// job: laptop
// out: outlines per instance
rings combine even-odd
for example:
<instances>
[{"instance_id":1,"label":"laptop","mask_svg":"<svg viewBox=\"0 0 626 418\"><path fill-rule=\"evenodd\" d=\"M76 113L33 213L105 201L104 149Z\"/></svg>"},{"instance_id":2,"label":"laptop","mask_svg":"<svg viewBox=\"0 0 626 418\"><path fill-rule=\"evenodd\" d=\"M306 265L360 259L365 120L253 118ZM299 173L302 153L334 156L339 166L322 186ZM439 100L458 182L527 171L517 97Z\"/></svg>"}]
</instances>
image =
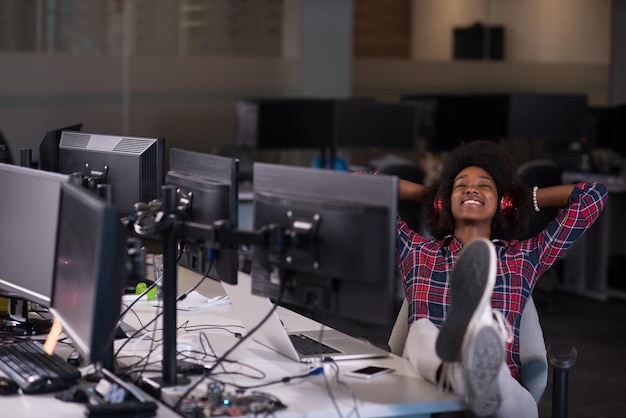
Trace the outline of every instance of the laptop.
<instances>
[{"instance_id":1,"label":"laptop","mask_svg":"<svg viewBox=\"0 0 626 418\"><path fill-rule=\"evenodd\" d=\"M370 343L329 328L313 330L286 330L276 311L251 335L252 339L278 353L298 362L310 362L329 358L335 360L347 360L385 357L389 355L387 351L377 347ZM233 307L247 332L251 332L274 306L270 299L252 294L251 289L251 276L239 274L237 285L232 285L222 282L225 291ZM299 342L323 344L327 349L315 347L305 352L299 352L294 344Z\"/></svg>"}]
</instances>

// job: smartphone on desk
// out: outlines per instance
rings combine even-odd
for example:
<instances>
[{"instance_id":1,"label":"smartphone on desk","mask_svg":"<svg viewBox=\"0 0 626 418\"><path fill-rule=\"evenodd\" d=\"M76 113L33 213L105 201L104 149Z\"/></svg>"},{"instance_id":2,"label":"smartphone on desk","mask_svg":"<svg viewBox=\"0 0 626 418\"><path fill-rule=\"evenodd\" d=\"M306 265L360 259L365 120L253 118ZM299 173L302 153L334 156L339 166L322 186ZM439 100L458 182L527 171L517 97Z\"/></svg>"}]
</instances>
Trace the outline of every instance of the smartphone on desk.
<instances>
[{"instance_id":1,"label":"smartphone on desk","mask_svg":"<svg viewBox=\"0 0 626 418\"><path fill-rule=\"evenodd\" d=\"M394 370L393 368L376 366L367 366L362 368L351 371L346 373L347 377L359 378L369 380L393 372Z\"/></svg>"}]
</instances>

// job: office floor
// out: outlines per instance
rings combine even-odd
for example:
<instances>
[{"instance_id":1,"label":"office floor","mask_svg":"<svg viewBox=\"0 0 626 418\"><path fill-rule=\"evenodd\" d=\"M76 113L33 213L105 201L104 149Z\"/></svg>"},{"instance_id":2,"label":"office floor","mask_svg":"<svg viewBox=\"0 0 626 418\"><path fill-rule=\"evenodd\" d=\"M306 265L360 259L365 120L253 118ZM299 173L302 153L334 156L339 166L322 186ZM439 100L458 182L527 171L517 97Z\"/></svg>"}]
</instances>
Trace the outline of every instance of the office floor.
<instances>
[{"instance_id":1,"label":"office floor","mask_svg":"<svg viewBox=\"0 0 626 418\"><path fill-rule=\"evenodd\" d=\"M544 332L546 344L557 343L571 343L576 347L578 354L577 361L569 376L569 418L601 417L606 418L625 416L626 407L626 301L614 299L604 302L596 301L566 293L555 293L555 307L545 303L538 303L537 307ZM552 404L551 375L549 385L539 406L540 417L550 417Z\"/></svg>"},{"instance_id":2,"label":"office floor","mask_svg":"<svg viewBox=\"0 0 626 418\"><path fill-rule=\"evenodd\" d=\"M611 418L624 417L626 409L626 301L614 299L604 302L597 301L568 293L555 291L552 295L552 304L539 297L535 297L546 343L569 343L576 347L578 354L577 361L569 376L569 418L585 418L594 417ZM351 334L365 338L379 345L385 344L390 330L384 327L375 327L352 323L336 323L331 325ZM539 405L539 418L547 418L551 416L552 400L552 375L550 374L547 389Z\"/></svg>"}]
</instances>

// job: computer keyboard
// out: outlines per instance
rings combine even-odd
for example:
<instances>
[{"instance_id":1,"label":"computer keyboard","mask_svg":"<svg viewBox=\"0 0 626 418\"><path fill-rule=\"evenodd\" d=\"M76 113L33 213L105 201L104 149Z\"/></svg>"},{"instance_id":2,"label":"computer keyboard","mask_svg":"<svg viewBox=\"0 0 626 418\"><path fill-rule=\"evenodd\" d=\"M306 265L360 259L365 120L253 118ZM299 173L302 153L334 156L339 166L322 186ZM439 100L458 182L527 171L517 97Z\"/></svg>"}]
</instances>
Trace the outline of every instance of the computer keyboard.
<instances>
[{"instance_id":1,"label":"computer keyboard","mask_svg":"<svg viewBox=\"0 0 626 418\"><path fill-rule=\"evenodd\" d=\"M0 370L10 378L21 388L23 393L44 393L60 391L65 389L76 383L81 376L80 371L74 366L55 354L49 356L43 349L42 344L33 340L24 340L0 346Z\"/></svg>"},{"instance_id":2,"label":"computer keyboard","mask_svg":"<svg viewBox=\"0 0 626 418\"><path fill-rule=\"evenodd\" d=\"M300 353L305 355L326 354L339 353L339 351L314 339L307 336L303 334L289 334L289 337L296 350Z\"/></svg>"}]
</instances>

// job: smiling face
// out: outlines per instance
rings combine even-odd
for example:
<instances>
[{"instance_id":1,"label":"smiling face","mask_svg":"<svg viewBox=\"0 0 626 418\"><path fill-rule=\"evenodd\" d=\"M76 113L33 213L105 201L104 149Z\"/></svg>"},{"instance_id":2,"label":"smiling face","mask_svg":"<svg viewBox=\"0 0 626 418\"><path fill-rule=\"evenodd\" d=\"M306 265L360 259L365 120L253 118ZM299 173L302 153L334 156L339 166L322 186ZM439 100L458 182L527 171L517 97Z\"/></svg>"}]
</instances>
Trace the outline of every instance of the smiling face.
<instances>
[{"instance_id":1,"label":"smiling face","mask_svg":"<svg viewBox=\"0 0 626 418\"><path fill-rule=\"evenodd\" d=\"M491 176L483 169L475 166L470 166L458 173L454 180L451 198L451 208L453 217L457 223L475 223L486 222L490 223L496 212L498 204L498 196L495 183Z\"/></svg>"}]
</instances>

